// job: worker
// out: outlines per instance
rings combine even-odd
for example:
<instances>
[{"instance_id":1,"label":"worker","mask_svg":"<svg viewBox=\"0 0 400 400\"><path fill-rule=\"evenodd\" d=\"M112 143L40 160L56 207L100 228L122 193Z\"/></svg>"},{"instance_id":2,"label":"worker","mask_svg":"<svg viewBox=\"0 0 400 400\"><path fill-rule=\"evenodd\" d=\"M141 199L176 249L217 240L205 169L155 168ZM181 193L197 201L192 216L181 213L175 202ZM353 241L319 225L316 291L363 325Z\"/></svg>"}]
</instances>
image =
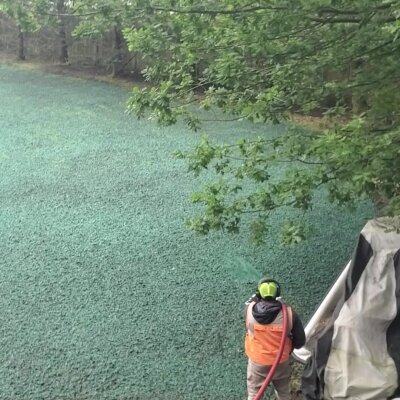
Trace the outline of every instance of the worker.
<instances>
[{"instance_id":1,"label":"worker","mask_svg":"<svg viewBox=\"0 0 400 400\"><path fill-rule=\"evenodd\" d=\"M279 283L273 279L263 278L258 284L256 295L248 300L246 312L246 327L245 350L248 358L247 379L248 400L253 400L269 372L275 360L280 348L281 336L283 332L283 321L282 302L277 299L281 294L281 289ZM288 315L288 332L281 360L272 379L275 392L279 400L290 400L290 373L289 356L293 349L302 347L305 343L305 333L300 317L293 311L291 307L287 305Z\"/></svg>"}]
</instances>

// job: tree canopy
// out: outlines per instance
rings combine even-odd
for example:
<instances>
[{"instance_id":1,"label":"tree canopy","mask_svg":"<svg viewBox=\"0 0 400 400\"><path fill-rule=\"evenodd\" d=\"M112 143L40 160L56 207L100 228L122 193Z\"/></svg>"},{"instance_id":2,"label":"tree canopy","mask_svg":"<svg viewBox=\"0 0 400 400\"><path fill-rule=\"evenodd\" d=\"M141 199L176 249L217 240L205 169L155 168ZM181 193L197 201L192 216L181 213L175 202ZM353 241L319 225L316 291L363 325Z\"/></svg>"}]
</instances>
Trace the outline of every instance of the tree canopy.
<instances>
[{"instance_id":1,"label":"tree canopy","mask_svg":"<svg viewBox=\"0 0 400 400\"><path fill-rule=\"evenodd\" d=\"M400 213L400 143L399 120L400 83L398 70L400 58L399 23L400 1L352 1L328 0L260 1L228 0L198 4L188 1L159 1L156 5L140 8L139 2L132 16L133 25L124 31L130 48L143 54L148 64L144 75L157 86L134 90L129 107L140 116L150 112L161 124L172 124L182 117L192 129L199 129L200 122L189 106L197 98L203 108L217 107L234 118L265 122L280 122L293 113L322 115L331 121L326 129L309 131L292 127L282 136L275 138L244 139L236 145L223 145L212 143L206 138L191 152L177 154L189 160L189 168L197 175L205 169L213 169L217 177L216 182L205 187L203 191L194 195L194 201L204 206L202 214L191 221L191 228L204 234L215 228L237 232L244 213L253 215L252 229L254 241L261 242L268 230L268 218L275 209L288 206L304 211L312 207L314 191L321 186L325 186L332 202L351 207L364 195L384 204L382 214L391 215ZM299 240L305 235L301 221L289 221L284 228L284 239L289 242ZM271 174L272 165L282 162L291 163L286 175L277 180ZM246 181L254 181L258 187L254 190L243 189Z\"/></svg>"}]
</instances>

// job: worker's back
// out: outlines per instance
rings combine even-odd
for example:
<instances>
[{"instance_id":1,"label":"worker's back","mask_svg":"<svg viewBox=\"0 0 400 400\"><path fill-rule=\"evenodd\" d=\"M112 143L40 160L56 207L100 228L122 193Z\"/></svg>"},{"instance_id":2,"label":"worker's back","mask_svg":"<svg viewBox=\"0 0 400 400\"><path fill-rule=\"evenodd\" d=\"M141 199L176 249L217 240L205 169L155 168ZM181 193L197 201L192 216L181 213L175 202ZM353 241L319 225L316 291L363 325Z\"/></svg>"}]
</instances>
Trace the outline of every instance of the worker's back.
<instances>
[{"instance_id":1,"label":"worker's back","mask_svg":"<svg viewBox=\"0 0 400 400\"><path fill-rule=\"evenodd\" d=\"M246 312L246 327L245 350L248 357L247 380L248 400L253 400L264 381L270 370L282 349L282 356L276 369L272 382L280 400L290 400L289 379L290 375L289 356L294 347L298 348L303 346L305 342L305 336L302 323L298 315L294 313L291 307L287 307L288 323L288 330L284 333L284 316L281 302L276 299L280 296L280 284L273 279L265 278L259 282L256 295L248 302ZM287 336L281 350L282 335Z\"/></svg>"}]
</instances>

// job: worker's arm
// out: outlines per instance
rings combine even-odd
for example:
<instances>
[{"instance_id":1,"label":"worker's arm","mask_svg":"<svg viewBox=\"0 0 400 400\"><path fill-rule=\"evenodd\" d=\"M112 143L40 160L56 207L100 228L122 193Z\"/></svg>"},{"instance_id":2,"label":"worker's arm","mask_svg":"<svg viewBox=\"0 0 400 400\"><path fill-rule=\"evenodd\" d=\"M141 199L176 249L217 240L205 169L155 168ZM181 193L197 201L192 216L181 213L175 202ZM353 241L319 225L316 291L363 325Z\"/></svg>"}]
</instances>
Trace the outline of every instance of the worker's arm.
<instances>
[{"instance_id":1,"label":"worker's arm","mask_svg":"<svg viewBox=\"0 0 400 400\"><path fill-rule=\"evenodd\" d=\"M300 318L297 313L293 311L293 325L291 333L293 347L297 349L302 347L305 343L305 334L302 322Z\"/></svg>"}]
</instances>

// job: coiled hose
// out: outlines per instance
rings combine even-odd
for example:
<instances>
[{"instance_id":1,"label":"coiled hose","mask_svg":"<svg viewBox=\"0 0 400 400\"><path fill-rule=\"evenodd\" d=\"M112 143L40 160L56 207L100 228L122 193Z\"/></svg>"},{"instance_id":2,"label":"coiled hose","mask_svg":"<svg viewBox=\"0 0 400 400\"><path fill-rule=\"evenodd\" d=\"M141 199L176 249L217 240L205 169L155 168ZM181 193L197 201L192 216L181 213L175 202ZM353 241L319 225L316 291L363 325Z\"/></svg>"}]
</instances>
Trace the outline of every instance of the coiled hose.
<instances>
[{"instance_id":1,"label":"coiled hose","mask_svg":"<svg viewBox=\"0 0 400 400\"><path fill-rule=\"evenodd\" d=\"M276 369L281 359L288 334L288 315L287 306L282 303L283 321L283 329L280 344L279 350L276 358L268 374L259 390L255 396L254 400L260 400L262 397L267 387L271 381L276 371Z\"/></svg>"}]
</instances>

